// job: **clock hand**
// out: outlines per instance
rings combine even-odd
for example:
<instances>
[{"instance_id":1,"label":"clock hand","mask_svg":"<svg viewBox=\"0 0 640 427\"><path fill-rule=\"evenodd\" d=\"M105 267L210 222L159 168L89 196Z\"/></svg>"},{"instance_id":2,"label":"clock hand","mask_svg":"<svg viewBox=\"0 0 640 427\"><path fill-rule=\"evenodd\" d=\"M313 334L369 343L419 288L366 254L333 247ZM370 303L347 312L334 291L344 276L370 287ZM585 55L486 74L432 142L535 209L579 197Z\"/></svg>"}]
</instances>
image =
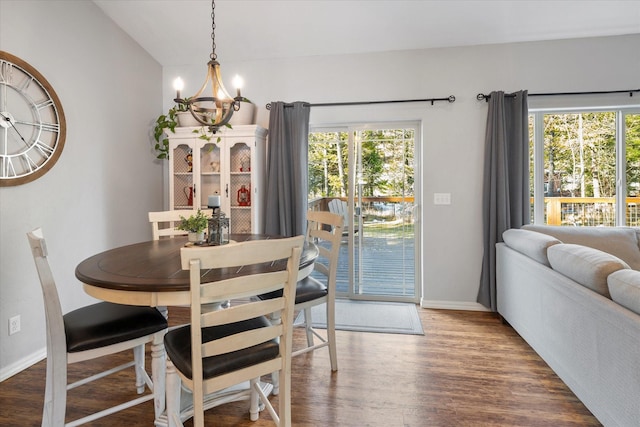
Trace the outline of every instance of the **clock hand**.
<instances>
[{"instance_id":1,"label":"clock hand","mask_svg":"<svg viewBox=\"0 0 640 427\"><path fill-rule=\"evenodd\" d=\"M3 120L7 121L16 132L22 141L28 146L27 142L12 122L10 118L10 117L3 115L5 114L0 113L0 117L1 116Z\"/></svg>"}]
</instances>

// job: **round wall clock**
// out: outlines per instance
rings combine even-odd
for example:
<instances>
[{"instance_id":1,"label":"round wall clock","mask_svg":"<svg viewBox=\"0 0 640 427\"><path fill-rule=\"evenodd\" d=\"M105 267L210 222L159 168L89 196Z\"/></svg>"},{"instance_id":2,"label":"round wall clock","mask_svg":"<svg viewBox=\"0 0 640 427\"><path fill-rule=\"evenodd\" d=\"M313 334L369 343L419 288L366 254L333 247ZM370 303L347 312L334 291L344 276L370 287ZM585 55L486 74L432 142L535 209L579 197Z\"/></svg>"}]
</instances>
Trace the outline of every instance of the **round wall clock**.
<instances>
[{"instance_id":1,"label":"round wall clock","mask_svg":"<svg viewBox=\"0 0 640 427\"><path fill-rule=\"evenodd\" d=\"M35 68L19 58L4 51L0 51L0 186L11 186L20 185L34 180L45 174L57 161L63 149L66 135L66 122L61 102L50 84Z\"/></svg>"}]
</instances>

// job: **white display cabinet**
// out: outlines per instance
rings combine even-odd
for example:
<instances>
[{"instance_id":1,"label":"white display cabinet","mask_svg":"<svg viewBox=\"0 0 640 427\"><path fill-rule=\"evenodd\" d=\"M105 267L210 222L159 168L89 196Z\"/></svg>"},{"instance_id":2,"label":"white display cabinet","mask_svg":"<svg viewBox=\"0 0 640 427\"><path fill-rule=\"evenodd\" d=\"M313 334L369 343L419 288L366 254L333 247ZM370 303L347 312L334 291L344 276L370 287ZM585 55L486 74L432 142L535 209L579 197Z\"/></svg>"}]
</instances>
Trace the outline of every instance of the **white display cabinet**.
<instances>
[{"instance_id":1,"label":"white display cabinet","mask_svg":"<svg viewBox=\"0 0 640 427\"><path fill-rule=\"evenodd\" d=\"M265 159L267 130L257 125L235 125L233 129L225 128L221 129L215 134L211 134L201 127L188 127L176 128L175 133L169 134L169 193L170 209L182 209L207 208L209 196L220 196L220 207L230 220L230 233L262 233L263 206L266 183Z\"/></svg>"}]
</instances>

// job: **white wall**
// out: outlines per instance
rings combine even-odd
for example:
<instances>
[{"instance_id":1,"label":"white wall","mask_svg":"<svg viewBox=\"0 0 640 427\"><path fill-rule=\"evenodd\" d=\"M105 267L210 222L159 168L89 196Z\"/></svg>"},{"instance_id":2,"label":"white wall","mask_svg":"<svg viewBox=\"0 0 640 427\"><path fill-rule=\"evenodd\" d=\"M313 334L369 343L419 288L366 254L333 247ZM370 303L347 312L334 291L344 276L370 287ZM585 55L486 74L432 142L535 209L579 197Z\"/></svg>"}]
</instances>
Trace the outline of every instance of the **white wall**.
<instances>
[{"instance_id":1,"label":"white wall","mask_svg":"<svg viewBox=\"0 0 640 427\"><path fill-rule=\"evenodd\" d=\"M271 101L307 101L311 103L408 99L456 96L456 103L414 104L312 108L311 123L376 122L388 120L421 120L423 127L422 155L423 183L422 187L423 257L423 305L431 307L482 309L476 302L482 256L482 226L481 205L484 134L487 108L485 102L476 100L476 94L498 90L511 91L526 89L532 93L637 89L640 72L640 35L627 36L382 53L234 63L228 63L219 58L227 89L232 89L231 78L237 73L245 78L244 94L260 107L258 122L267 126L269 117L263 105ZM170 84L176 76L181 75L187 84L182 94L193 94L204 81L207 58L200 58L201 62L181 67L164 67L164 103L167 108L175 95ZM451 206L433 206L433 192L451 192ZM599 97L597 102L640 103L640 95L632 98L625 94L606 99ZM557 98L530 98L530 107L559 102ZM579 97L568 101L582 102L586 98Z\"/></svg>"},{"instance_id":2,"label":"white wall","mask_svg":"<svg viewBox=\"0 0 640 427\"><path fill-rule=\"evenodd\" d=\"M155 160L149 135L151 125L162 109L161 66L108 19L91 1L14 1L0 0L0 49L20 57L41 72L54 88L63 105L67 122L66 146L56 165L38 180L20 186L0 188L0 381L44 355L45 329L41 291L25 233L41 225L47 240L52 268L58 284L63 310L67 311L92 302L74 276L75 266L86 257L112 247L149 239L151 235L146 212L163 208L163 164ZM8 318L21 315L21 333L8 336Z\"/></svg>"}]
</instances>

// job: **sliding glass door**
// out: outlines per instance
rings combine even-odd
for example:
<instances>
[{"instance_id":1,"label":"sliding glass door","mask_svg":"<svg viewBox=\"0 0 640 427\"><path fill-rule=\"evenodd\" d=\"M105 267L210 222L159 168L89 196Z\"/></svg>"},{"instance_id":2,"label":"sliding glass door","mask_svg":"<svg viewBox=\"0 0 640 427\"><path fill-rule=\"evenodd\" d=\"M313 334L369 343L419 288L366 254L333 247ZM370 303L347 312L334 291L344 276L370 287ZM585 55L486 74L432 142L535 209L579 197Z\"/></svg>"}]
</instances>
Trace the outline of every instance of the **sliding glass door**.
<instances>
[{"instance_id":1,"label":"sliding glass door","mask_svg":"<svg viewBox=\"0 0 640 427\"><path fill-rule=\"evenodd\" d=\"M387 125L365 126L353 126L337 129L313 129L310 136L309 159L309 200L311 209L329 210L330 201L336 199L344 202L347 227L342 246L338 276L338 293L356 299L407 301L416 302L419 298L419 244L419 223L417 214L419 182L418 154L419 128L417 123L395 123Z\"/></svg>"}]
</instances>

